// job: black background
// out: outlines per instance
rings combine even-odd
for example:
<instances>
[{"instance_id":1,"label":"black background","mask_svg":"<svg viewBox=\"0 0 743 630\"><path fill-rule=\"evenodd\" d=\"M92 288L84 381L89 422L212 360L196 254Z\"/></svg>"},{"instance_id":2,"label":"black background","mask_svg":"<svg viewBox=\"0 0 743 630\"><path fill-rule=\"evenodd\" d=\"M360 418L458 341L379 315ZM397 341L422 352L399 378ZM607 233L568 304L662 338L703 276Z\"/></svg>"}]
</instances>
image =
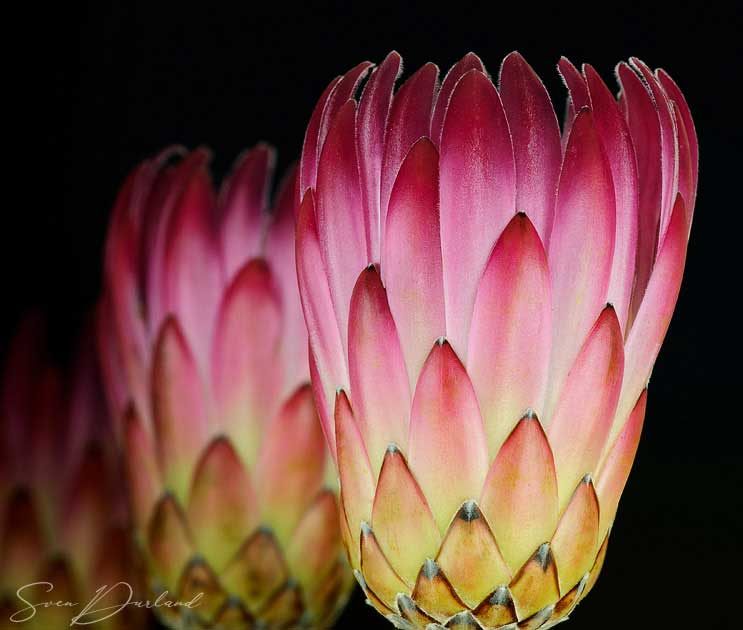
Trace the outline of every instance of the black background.
<instances>
[{"instance_id":1,"label":"black background","mask_svg":"<svg viewBox=\"0 0 743 630\"><path fill-rule=\"evenodd\" d=\"M705 2L692 7L626 7L609 14L601 4L556 3L548 10L526 2L523 11L508 11L499 3L451 3L444 11L429 3L406 2L404 7L345 3L293 7L276 2L257 7L243 1L236 10L220 2L191 8L184 4L94 2L50 13L40 5L30 8L31 15L4 25L21 38L6 60L5 101L14 111L6 116L6 136L20 130L23 139L5 170L2 262L5 302L2 312L3 348L22 313L31 305L41 306L49 315L55 347L62 356L98 292L101 248L109 211L121 180L137 162L167 144L208 145L215 149L214 173L221 176L241 149L265 139L279 148L279 170L298 157L306 123L321 91L332 78L363 59L378 61L392 48L402 53L409 71L432 59L444 70L471 49L496 73L503 55L517 48L541 75L561 112L565 93L554 67L563 53L575 63L590 62L610 82L615 62L633 55L668 70L687 95L700 137L701 167L698 198L684 284L671 328L653 375L644 435L634 470L623 499L602 579L568 624L573 628L740 628L741 532L741 389L740 348L741 110L740 14ZM357 594L338 628L386 627Z\"/></svg>"}]
</instances>

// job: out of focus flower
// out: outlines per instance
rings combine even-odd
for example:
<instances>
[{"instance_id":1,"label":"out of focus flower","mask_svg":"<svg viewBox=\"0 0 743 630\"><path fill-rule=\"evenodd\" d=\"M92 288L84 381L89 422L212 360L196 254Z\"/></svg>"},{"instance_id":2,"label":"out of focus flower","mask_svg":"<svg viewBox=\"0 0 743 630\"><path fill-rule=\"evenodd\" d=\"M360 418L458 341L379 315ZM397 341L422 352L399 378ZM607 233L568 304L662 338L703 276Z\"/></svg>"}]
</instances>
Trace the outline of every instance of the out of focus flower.
<instances>
[{"instance_id":1,"label":"out of focus flower","mask_svg":"<svg viewBox=\"0 0 743 630\"><path fill-rule=\"evenodd\" d=\"M468 54L438 84L438 67L426 63L394 93L402 59L394 52L369 75L360 97L354 96L372 68L365 62L332 82L321 97L307 128L300 170L301 205L297 233L297 274L310 341L310 360L319 412L340 472L344 536L353 566L371 604L401 628L538 628L560 622L591 589L601 568L618 502L634 458L645 412L646 385L670 320L680 287L695 198L698 154L694 125L682 94L664 70L653 72L637 58L616 67L622 93L617 101L592 66L579 72L565 59L558 65L571 94L562 136L548 93L523 57L514 52L503 61L496 88L476 55Z\"/></svg>"},{"instance_id":2,"label":"out of focus flower","mask_svg":"<svg viewBox=\"0 0 743 630\"><path fill-rule=\"evenodd\" d=\"M208 152L169 150L137 167L125 183L114 208L106 252L105 299L101 307L100 344L112 408L119 417L139 540L147 555L151 588L186 602L203 593L197 607L160 608L161 617L172 627L269 628L326 627L339 611L353 582L342 550L335 482L326 484L328 455L309 386L306 336L297 289L294 256L296 174L286 176L271 214L266 210L274 158L272 150L260 144L240 158L217 196L207 171Z\"/></svg>"},{"instance_id":3,"label":"out of focus flower","mask_svg":"<svg viewBox=\"0 0 743 630\"><path fill-rule=\"evenodd\" d=\"M41 318L32 315L24 322L11 344L2 383L2 415L0 419L0 629L49 630L68 627L72 618L83 612L83 606L94 599L99 589L113 588L88 610L92 613L100 607L123 605L130 595L129 586L136 592L139 588L140 569L130 539L126 494L120 480L120 466L98 373L93 334L88 329L73 370L66 374L53 367L46 354L44 328ZM143 611L129 607L96 625L103 630L139 628L144 620ZM26 602L37 603L49 601L77 604L29 610ZM104 618L105 613L96 613L80 620Z\"/></svg>"}]
</instances>

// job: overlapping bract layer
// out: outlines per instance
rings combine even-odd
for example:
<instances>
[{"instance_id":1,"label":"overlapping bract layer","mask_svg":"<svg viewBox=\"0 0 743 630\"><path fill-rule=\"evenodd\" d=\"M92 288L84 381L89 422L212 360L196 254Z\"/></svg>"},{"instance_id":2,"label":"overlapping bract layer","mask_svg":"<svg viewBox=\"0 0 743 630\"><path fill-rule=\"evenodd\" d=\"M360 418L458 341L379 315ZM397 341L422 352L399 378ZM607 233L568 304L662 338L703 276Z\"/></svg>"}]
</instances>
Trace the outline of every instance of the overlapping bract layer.
<instances>
[{"instance_id":1,"label":"overlapping bract layer","mask_svg":"<svg viewBox=\"0 0 743 630\"><path fill-rule=\"evenodd\" d=\"M45 345L44 325L39 315L27 317L13 340L5 366L2 385L2 407L0 419L0 628L17 628L20 624L33 630L68 627L72 618L104 587L114 587L93 609L121 604L129 595L128 586L114 586L124 581L137 591L140 587L141 568L130 543L129 519L124 491L119 482L120 465L98 375L92 330L87 330L73 369L67 375L51 365ZM97 624L104 630L138 627L145 621L141 610L129 608ZM78 602L76 606L37 609L33 615L17 594L19 590L26 601L47 601ZM46 585L27 586L46 581L53 586L49 592ZM95 612L80 621L96 619Z\"/></svg>"},{"instance_id":2,"label":"overlapping bract layer","mask_svg":"<svg viewBox=\"0 0 743 630\"><path fill-rule=\"evenodd\" d=\"M207 172L208 153L200 149L173 163L177 150L170 150L138 167L125 183L114 210L106 254L106 297L101 306L101 344L111 403L122 419L121 431L127 454L128 475L139 535L147 551L153 587L187 601L201 591L206 594L197 608L160 609L170 625L281 628L294 624L323 627L332 620L348 592L349 574L342 551L335 492L326 487L326 449L308 383L307 340L297 291L294 252L296 175L286 176L272 213L266 211L274 151L261 144L241 157L217 196Z\"/></svg>"},{"instance_id":3,"label":"overlapping bract layer","mask_svg":"<svg viewBox=\"0 0 743 630\"><path fill-rule=\"evenodd\" d=\"M636 58L616 69L622 88L618 103L590 65L579 72L565 59L559 65L571 95L562 136L550 99L539 78L517 52L503 60L497 89L474 54L466 55L439 84L435 65L424 65L394 91L402 60L392 52L377 69L365 62L328 85L308 125L299 175L302 198L297 227L297 271L310 344L312 379L323 425L340 472L344 535L351 561L371 603L401 627L538 627L559 621L592 586L602 562L608 534L635 453L644 414L646 384L670 320L680 286L696 188L698 154L693 123L682 94L664 71L653 73Z\"/></svg>"}]
</instances>

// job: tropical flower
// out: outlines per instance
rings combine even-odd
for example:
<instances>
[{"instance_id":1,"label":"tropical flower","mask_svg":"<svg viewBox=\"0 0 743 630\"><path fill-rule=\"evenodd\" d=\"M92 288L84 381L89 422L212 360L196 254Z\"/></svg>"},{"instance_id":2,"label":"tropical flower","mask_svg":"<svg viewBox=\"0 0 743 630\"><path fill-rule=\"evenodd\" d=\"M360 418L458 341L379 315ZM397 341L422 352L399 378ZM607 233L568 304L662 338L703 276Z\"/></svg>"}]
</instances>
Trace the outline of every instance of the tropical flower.
<instances>
[{"instance_id":1,"label":"tropical flower","mask_svg":"<svg viewBox=\"0 0 743 630\"><path fill-rule=\"evenodd\" d=\"M139 589L140 568L130 541L129 522L124 490L119 482L120 461L114 443L98 373L92 328L84 336L74 367L66 374L52 364L46 352L43 320L36 314L25 319L11 344L2 381L2 408L0 422L0 629L21 628L40 630L69 627L72 618L83 613L83 605L93 601L99 589L110 590L80 618L81 622L108 616L96 609L126 603L130 590L119 581ZM103 630L124 629L141 626L144 620L141 610L127 608L96 624ZM64 602L60 607L30 609L27 602Z\"/></svg>"},{"instance_id":2,"label":"tropical flower","mask_svg":"<svg viewBox=\"0 0 743 630\"><path fill-rule=\"evenodd\" d=\"M297 232L297 270L304 313L309 332L312 380L324 429L340 473L343 534L353 567L370 603L400 628L539 628L560 622L591 589L601 569L618 503L633 461L643 421L648 379L670 320L681 282L697 181L697 141L689 110L679 88L662 69L654 73L637 58L616 67L621 90L618 102L590 65L579 72L565 58L558 65L571 94L562 136L547 91L529 65L517 52L504 58L496 88L476 55L468 54L438 83L438 67L426 63L393 94L402 59L394 52L375 70L365 62L333 81L323 93L307 128L300 168L301 203Z\"/></svg>"},{"instance_id":3,"label":"tropical flower","mask_svg":"<svg viewBox=\"0 0 743 630\"><path fill-rule=\"evenodd\" d=\"M327 452L308 382L307 341L297 289L294 256L296 176L291 174L284 180L272 214L265 211L275 155L269 147L260 145L242 155L216 196L207 170L208 152L170 149L138 166L124 184L113 212L106 253L106 296L100 309L100 344L111 406L121 421L121 438L125 446L128 477L139 541L148 559L149 578L153 593L168 591L170 600L198 605L157 609L171 627L280 628L299 624L321 629L334 618L353 582L345 560L337 516L336 483L326 484Z\"/></svg>"}]
</instances>

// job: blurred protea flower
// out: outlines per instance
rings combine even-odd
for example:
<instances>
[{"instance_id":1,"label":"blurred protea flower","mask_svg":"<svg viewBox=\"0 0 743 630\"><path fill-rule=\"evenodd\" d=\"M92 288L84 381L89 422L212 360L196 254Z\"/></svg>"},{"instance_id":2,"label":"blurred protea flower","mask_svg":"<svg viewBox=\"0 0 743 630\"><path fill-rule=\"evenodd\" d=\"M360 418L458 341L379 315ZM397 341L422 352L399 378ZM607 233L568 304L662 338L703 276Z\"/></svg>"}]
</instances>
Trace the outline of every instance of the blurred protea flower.
<instances>
[{"instance_id":1,"label":"blurred protea flower","mask_svg":"<svg viewBox=\"0 0 743 630\"><path fill-rule=\"evenodd\" d=\"M454 66L439 86L437 66L426 63L393 94L402 59L394 52L368 78L359 99L354 94L372 67L365 62L328 85L309 122L301 161L297 253L298 280L310 339L310 363L322 422L340 473L344 536L352 564L371 604L400 628L538 628L560 622L591 589L601 569L613 520L637 447L645 409L645 388L679 293L696 187L697 147L693 123L683 96L665 71L652 72L638 59L616 67L621 89L618 102L590 65L579 72L565 59L559 66L571 94L563 137L548 95L536 74L517 52L503 60L497 89L478 58L470 53Z\"/></svg>"},{"instance_id":2,"label":"blurred protea flower","mask_svg":"<svg viewBox=\"0 0 743 630\"><path fill-rule=\"evenodd\" d=\"M120 467L98 373L92 326L84 337L73 369L66 374L52 365L45 348L44 322L38 315L28 316L11 343L3 377L0 425L0 629L21 628L48 630L69 627L71 620L93 601L80 623L109 616L101 608L121 606L139 587L139 567L130 538L126 498L119 476ZM127 629L143 625L143 611L128 607L95 625L103 630ZM27 602L38 603L46 601L69 602L77 605L29 610ZM98 589L103 589L100 600L94 602Z\"/></svg>"},{"instance_id":3,"label":"blurred protea flower","mask_svg":"<svg viewBox=\"0 0 743 630\"><path fill-rule=\"evenodd\" d=\"M338 520L337 487L326 484L329 459L312 397L307 359L307 335L301 315L294 260L296 174L286 176L272 213L265 211L275 155L261 144L241 156L217 197L209 179L207 151L169 150L141 164L125 182L114 209L106 252L106 296L101 309L101 344L111 404L121 418L130 487L139 539L147 555L151 589L186 603L199 596L198 606L157 609L171 627L253 628L325 627L339 610L353 581L344 556Z\"/></svg>"}]
</instances>

